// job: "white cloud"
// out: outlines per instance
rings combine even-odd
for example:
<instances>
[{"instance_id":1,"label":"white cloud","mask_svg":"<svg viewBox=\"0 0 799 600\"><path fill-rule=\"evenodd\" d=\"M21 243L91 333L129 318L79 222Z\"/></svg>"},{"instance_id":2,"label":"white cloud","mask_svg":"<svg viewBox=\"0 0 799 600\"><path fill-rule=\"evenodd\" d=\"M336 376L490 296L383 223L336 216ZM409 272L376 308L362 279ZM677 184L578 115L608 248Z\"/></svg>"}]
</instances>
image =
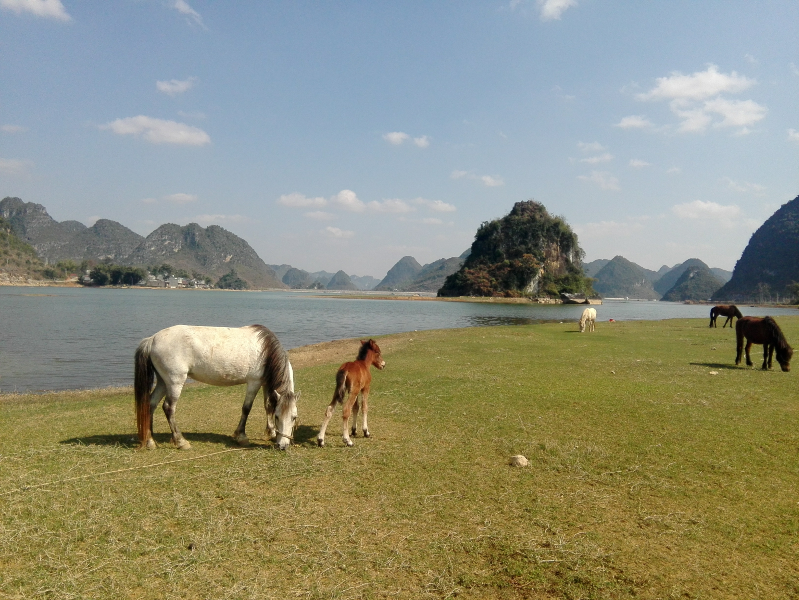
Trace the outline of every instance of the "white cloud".
<instances>
[{"instance_id":1,"label":"white cloud","mask_svg":"<svg viewBox=\"0 0 799 600\"><path fill-rule=\"evenodd\" d=\"M391 132L383 135L382 138L390 143L394 145L400 145L411 137L408 134L403 132Z\"/></svg>"},{"instance_id":2,"label":"white cloud","mask_svg":"<svg viewBox=\"0 0 799 600\"><path fill-rule=\"evenodd\" d=\"M64 22L68 22L73 19L68 13L60 0L0 0L0 8L14 12L18 14L25 13L33 14L38 17L55 19Z\"/></svg>"},{"instance_id":3,"label":"white cloud","mask_svg":"<svg viewBox=\"0 0 799 600\"><path fill-rule=\"evenodd\" d=\"M442 225L443 221L441 219L435 218L424 218L420 221L425 225Z\"/></svg>"},{"instance_id":4,"label":"white cloud","mask_svg":"<svg viewBox=\"0 0 799 600\"><path fill-rule=\"evenodd\" d=\"M591 157L583 158L585 159L580 159L580 162L590 164L596 164L613 161L614 156L608 153L604 153L604 154Z\"/></svg>"},{"instance_id":5,"label":"white cloud","mask_svg":"<svg viewBox=\"0 0 799 600\"><path fill-rule=\"evenodd\" d=\"M680 167L671 167L665 172L668 174L674 175L679 174L683 171Z\"/></svg>"},{"instance_id":6,"label":"white cloud","mask_svg":"<svg viewBox=\"0 0 799 600\"><path fill-rule=\"evenodd\" d=\"M733 180L728 177L724 177L721 181L726 184L727 188L738 193L750 193L756 195L761 196L766 192L766 187L762 185L746 182L741 182Z\"/></svg>"},{"instance_id":7,"label":"white cloud","mask_svg":"<svg viewBox=\"0 0 799 600\"><path fill-rule=\"evenodd\" d=\"M629 166L633 168L637 168L638 169L646 167L651 166L651 164L643 160L639 159L631 159L629 162Z\"/></svg>"},{"instance_id":8,"label":"white cloud","mask_svg":"<svg viewBox=\"0 0 799 600\"><path fill-rule=\"evenodd\" d=\"M281 195L277 202L282 205L294 208L298 207L302 208L311 207L323 207L327 205L327 200L322 197L315 197L311 198L296 192L285 195Z\"/></svg>"},{"instance_id":9,"label":"white cloud","mask_svg":"<svg viewBox=\"0 0 799 600\"><path fill-rule=\"evenodd\" d=\"M672 207L672 211L678 218L692 220L706 220L721 221L722 223L729 224L734 220L741 216L741 209L735 205L722 205L711 201L705 202L698 200L692 202L675 205Z\"/></svg>"},{"instance_id":10,"label":"white cloud","mask_svg":"<svg viewBox=\"0 0 799 600\"><path fill-rule=\"evenodd\" d=\"M413 137L414 144L418 147L423 148L427 148L430 144L430 140L428 136L424 135L420 137Z\"/></svg>"},{"instance_id":11,"label":"white cloud","mask_svg":"<svg viewBox=\"0 0 799 600\"><path fill-rule=\"evenodd\" d=\"M579 149L583 152L587 153L592 152L601 152L607 149L601 144L597 142L585 143L587 142L578 142L577 145Z\"/></svg>"},{"instance_id":12,"label":"white cloud","mask_svg":"<svg viewBox=\"0 0 799 600\"><path fill-rule=\"evenodd\" d=\"M619 182L617 178L608 172L598 171L593 171L590 175L586 176L582 175L577 177L579 179L594 184L604 190L616 191L620 190Z\"/></svg>"},{"instance_id":13,"label":"white cloud","mask_svg":"<svg viewBox=\"0 0 799 600\"><path fill-rule=\"evenodd\" d=\"M577 6L576 0L537 0L540 13L540 18L542 21L559 20L564 12L569 8Z\"/></svg>"},{"instance_id":14,"label":"white cloud","mask_svg":"<svg viewBox=\"0 0 799 600\"><path fill-rule=\"evenodd\" d=\"M179 94L184 93L193 87L198 78L194 77L189 77L188 79L182 80L173 79L168 81L157 81L156 86L159 91L173 97Z\"/></svg>"},{"instance_id":15,"label":"white cloud","mask_svg":"<svg viewBox=\"0 0 799 600\"><path fill-rule=\"evenodd\" d=\"M500 177L495 177L488 175L484 175L479 178L487 187L493 187L504 186L504 180Z\"/></svg>"},{"instance_id":16,"label":"white cloud","mask_svg":"<svg viewBox=\"0 0 799 600\"><path fill-rule=\"evenodd\" d=\"M367 204L367 208L372 212L400 214L412 212L416 209L409 205L404 201L400 199L388 199L381 202L372 201Z\"/></svg>"},{"instance_id":17,"label":"white cloud","mask_svg":"<svg viewBox=\"0 0 799 600\"><path fill-rule=\"evenodd\" d=\"M7 175L21 175L25 173L32 164L30 161L24 160L0 158L0 173Z\"/></svg>"},{"instance_id":18,"label":"white cloud","mask_svg":"<svg viewBox=\"0 0 799 600\"><path fill-rule=\"evenodd\" d=\"M705 102L705 111L717 113L723 117L723 121L717 124L718 127L745 127L753 124L763 119L767 112L766 107L762 106L751 100L736 100L732 101L721 98L717 98L713 100Z\"/></svg>"},{"instance_id":19,"label":"white cloud","mask_svg":"<svg viewBox=\"0 0 799 600\"><path fill-rule=\"evenodd\" d=\"M7 124L0 127L0 130L5 133L13 134L26 132L27 128L22 126L16 125Z\"/></svg>"},{"instance_id":20,"label":"white cloud","mask_svg":"<svg viewBox=\"0 0 799 600\"><path fill-rule=\"evenodd\" d=\"M331 220L335 218L334 214L324 211L312 211L304 213L304 216L311 219L318 220Z\"/></svg>"},{"instance_id":21,"label":"white cloud","mask_svg":"<svg viewBox=\"0 0 799 600\"><path fill-rule=\"evenodd\" d=\"M788 136L789 141L799 142L799 131L798 131L794 129L789 129L787 130Z\"/></svg>"},{"instance_id":22,"label":"white cloud","mask_svg":"<svg viewBox=\"0 0 799 600\"><path fill-rule=\"evenodd\" d=\"M748 134L750 126L765 118L768 109L752 100L729 100L721 95L726 94L738 94L755 85L756 81L740 75L734 71L729 74L721 73L715 65L709 65L706 70L685 76L677 71L668 77L658 78L656 86L648 92L637 94L636 98L643 101L656 100L668 100L670 109L680 120L678 132L704 132L711 124L717 128L734 127L739 128L737 134ZM633 119L626 123L628 127L634 127L639 123ZM621 127L625 119L617 125Z\"/></svg>"},{"instance_id":23,"label":"white cloud","mask_svg":"<svg viewBox=\"0 0 799 600\"><path fill-rule=\"evenodd\" d=\"M365 210L366 206L357 196L352 190L344 189L331 198L330 202L335 206L351 212L362 212Z\"/></svg>"},{"instance_id":24,"label":"white cloud","mask_svg":"<svg viewBox=\"0 0 799 600\"><path fill-rule=\"evenodd\" d=\"M747 52L744 56L745 60L750 64L755 65L759 64L759 61L752 55L748 53Z\"/></svg>"},{"instance_id":25,"label":"white cloud","mask_svg":"<svg viewBox=\"0 0 799 600\"><path fill-rule=\"evenodd\" d=\"M193 23L205 29L207 29L203 22L201 15L196 11L184 0L175 0L171 7L173 8L183 15L186 16L189 23Z\"/></svg>"},{"instance_id":26,"label":"white cloud","mask_svg":"<svg viewBox=\"0 0 799 600\"><path fill-rule=\"evenodd\" d=\"M655 126L645 117L638 115L629 115L631 116L624 117L614 126L624 129L649 129Z\"/></svg>"},{"instance_id":27,"label":"white cloud","mask_svg":"<svg viewBox=\"0 0 799 600\"><path fill-rule=\"evenodd\" d=\"M642 100L676 99L683 100L704 100L722 93L739 93L754 85L755 81L739 75L734 71L729 75L719 72L717 66L711 64L705 71L697 72L692 75L684 75L678 72L674 72L668 77L657 78L657 85L649 92L638 94L637 99Z\"/></svg>"},{"instance_id":28,"label":"white cloud","mask_svg":"<svg viewBox=\"0 0 799 600\"><path fill-rule=\"evenodd\" d=\"M430 210L434 212L453 212L457 210L455 206L451 204L446 203L440 200L428 200L420 197L413 200L414 203L425 206Z\"/></svg>"},{"instance_id":29,"label":"white cloud","mask_svg":"<svg viewBox=\"0 0 799 600\"><path fill-rule=\"evenodd\" d=\"M206 132L196 127L169 120L164 120L141 115L117 120L98 127L103 130L110 130L117 135L132 135L136 137L142 136L146 141L157 144L169 144L202 146L210 143L210 138Z\"/></svg>"},{"instance_id":30,"label":"white cloud","mask_svg":"<svg viewBox=\"0 0 799 600\"><path fill-rule=\"evenodd\" d=\"M481 181L486 187L495 187L504 186L505 184L504 180L500 177L496 176L486 175L479 176L471 172L465 171L455 170L450 173L450 179L460 179L464 178L472 180Z\"/></svg>"},{"instance_id":31,"label":"white cloud","mask_svg":"<svg viewBox=\"0 0 799 600\"><path fill-rule=\"evenodd\" d=\"M169 202L177 204L185 204L197 201L198 197L197 195L184 193L177 193L164 196L163 199Z\"/></svg>"},{"instance_id":32,"label":"white cloud","mask_svg":"<svg viewBox=\"0 0 799 600\"><path fill-rule=\"evenodd\" d=\"M355 233L354 231L349 231L334 227L329 226L324 229L328 234L334 238L339 239L348 239L354 237Z\"/></svg>"}]
</instances>

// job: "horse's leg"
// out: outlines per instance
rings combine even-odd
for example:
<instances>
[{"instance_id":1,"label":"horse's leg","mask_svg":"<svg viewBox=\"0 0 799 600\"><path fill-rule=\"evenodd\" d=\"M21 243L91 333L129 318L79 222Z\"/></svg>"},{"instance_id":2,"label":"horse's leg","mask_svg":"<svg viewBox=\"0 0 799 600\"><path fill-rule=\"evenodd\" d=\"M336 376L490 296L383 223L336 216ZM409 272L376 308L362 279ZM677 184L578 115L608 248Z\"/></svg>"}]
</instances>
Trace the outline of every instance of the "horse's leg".
<instances>
[{"instance_id":1,"label":"horse's leg","mask_svg":"<svg viewBox=\"0 0 799 600\"><path fill-rule=\"evenodd\" d=\"M239 424L233 434L235 441L241 446L249 446L249 441L246 435L246 423L255 397L261 386L260 380L255 380L247 383L245 398L242 408L242 413Z\"/></svg>"},{"instance_id":2,"label":"horse's leg","mask_svg":"<svg viewBox=\"0 0 799 600\"><path fill-rule=\"evenodd\" d=\"M362 391L361 395L363 420L362 424L363 436L368 439L370 436L367 419L368 407L369 386L367 385Z\"/></svg>"},{"instance_id":3,"label":"horse's leg","mask_svg":"<svg viewBox=\"0 0 799 600\"><path fill-rule=\"evenodd\" d=\"M325 435L327 426L334 412L338 399L335 395L333 399L326 409L324 418L317 436L317 442L318 446L323 447L324 443Z\"/></svg>"},{"instance_id":4,"label":"horse's leg","mask_svg":"<svg viewBox=\"0 0 799 600\"><path fill-rule=\"evenodd\" d=\"M350 435L353 437L357 437L357 422L359 411L359 400L357 396L353 405L352 420L351 430Z\"/></svg>"},{"instance_id":5,"label":"horse's leg","mask_svg":"<svg viewBox=\"0 0 799 600\"><path fill-rule=\"evenodd\" d=\"M343 423L343 441L345 445L351 447L353 443L349 436L348 429L349 421L353 407L356 401L359 392L356 386L353 386L350 392L350 396L343 405L342 415Z\"/></svg>"},{"instance_id":6,"label":"horse's leg","mask_svg":"<svg viewBox=\"0 0 799 600\"><path fill-rule=\"evenodd\" d=\"M177 425L175 417L176 405L182 391L187 375L185 374L174 376L172 381L166 383L166 397L162 406L171 430L173 442L177 448L182 450L191 448L190 443L184 438Z\"/></svg>"},{"instance_id":7,"label":"horse's leg","mask_svg":"<svg viewBox=\"0 0 799 600\"><path fill-rule=\"evenodd\" d=\"M750 355L750 350L753 343L753 342L747 340L747 343L745 347L746 362L747 366L753 366Z\"/></svg>"},{"instance_id":8,"label":"horse's leg","mask_svg":"<svg viewBox=\"0 0 799 600\"><path fill-rule=\"evenodd\" d=\"M762 370L767 370L772 368L772 361L774 346L766 341L763 345L764 358L762 368Z\"/></svg>"}]
</instances>

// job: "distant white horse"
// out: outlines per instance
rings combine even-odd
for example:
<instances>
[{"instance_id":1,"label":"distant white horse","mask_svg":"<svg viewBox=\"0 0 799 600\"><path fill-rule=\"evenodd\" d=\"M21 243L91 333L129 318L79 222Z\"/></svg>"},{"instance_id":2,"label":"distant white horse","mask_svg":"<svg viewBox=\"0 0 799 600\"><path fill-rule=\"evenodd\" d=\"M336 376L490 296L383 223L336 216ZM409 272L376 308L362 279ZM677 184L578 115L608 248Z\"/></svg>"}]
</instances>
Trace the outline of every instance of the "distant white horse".
<instances>
[{"instance_id":1,"label":"distant white horse","mask_svg":"<svg viewBox=\"0 0 799 600\"><path fill-rule=\"evenodd\" d=\"M175 421L176 405L187 377L205 383L218 386L247 385L240 423L232 435L238 444L245 446L249 443L245 430L248 415L255 397L260 388L264 388L264 402L267 414L267 433L283 451L291 442L297 417L297 401L300 395L294 392L293 370L284 349L272 331L262 325L252 325L238 328L209 327L177 325L162 330L141 341L135 353L135 375L134 386L138 433L142 448L152 449L156 447L153 437L153 413L164 396L163 409L172 432L172 441L178 449L189 449L191 445L182 435Z\"/></svg>"},{"instance_id":2,"label":"distant white horse","mask_svg":"<svg viewBox=\"0 0 799 600\"><path fill-rule=\"evenodd\" d=\"M588 331L595 331L596 310L593 308L586 308L583 312L581 317L579 321L580 331L581 333L586 331L586 325L588 325Z\"/></svg>"}]
</instances>

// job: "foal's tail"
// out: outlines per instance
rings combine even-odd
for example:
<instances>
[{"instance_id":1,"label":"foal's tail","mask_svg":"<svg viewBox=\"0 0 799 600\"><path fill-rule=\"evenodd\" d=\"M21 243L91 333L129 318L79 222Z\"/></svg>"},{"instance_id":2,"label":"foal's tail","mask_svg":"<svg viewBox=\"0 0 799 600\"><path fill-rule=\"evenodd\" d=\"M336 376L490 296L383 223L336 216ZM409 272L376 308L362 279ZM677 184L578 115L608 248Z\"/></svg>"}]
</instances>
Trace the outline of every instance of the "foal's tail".
<instances>
[{"instance_id":1,"label":"foal's tail","mask_svg":"<svg viewBox=\"0 0 799 600\"><path fill-rule=\"evenodd\" d=\"M142 448L146 447L150 432L151 415L150 406L151 392L155 375L155 370L150 355L153 338L149 337L141 341L134 355L134 387L136 419L139 439Z\"/></svg>"},{"instance_id":2,"label":"foal's tail","mask_svg":"<svg viewBox=\"0 0 799 600\"><path fill-rule=\"evenodd\" d=\"M341 367L336 374L336 386L333 397L333 401L342 404L346 396L347 390L347 370Z\"/></svg>"}]
</instances>

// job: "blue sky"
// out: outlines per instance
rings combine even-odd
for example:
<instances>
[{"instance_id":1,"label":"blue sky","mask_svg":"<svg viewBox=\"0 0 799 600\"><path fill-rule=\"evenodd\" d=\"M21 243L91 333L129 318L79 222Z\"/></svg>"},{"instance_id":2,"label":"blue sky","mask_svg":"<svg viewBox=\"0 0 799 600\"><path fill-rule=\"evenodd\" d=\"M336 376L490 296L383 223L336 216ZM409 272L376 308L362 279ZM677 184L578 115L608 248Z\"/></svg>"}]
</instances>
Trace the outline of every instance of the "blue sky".
<instances>
[{"instance_id":1,"label":"blue sky","mask_svg":"<svg viewBox=\"0 0 799 600\"><path fill-rule=\"evenodd\" d=\"M516 201L534 199L567 220L579 236L587 261L619 254L652 270L697 256L711 266L732 269L753 232L781 205L799 195L799 2L533 0L406 2L212 2L205 0L0 0L0 194L43 204L57 221L113 219L145 236L162 223L220 225L246 239L267 263L380 277L402 256L412 255L423 264L464 252L481 222L504 216Z\"/></svg>"}]
</instances>

